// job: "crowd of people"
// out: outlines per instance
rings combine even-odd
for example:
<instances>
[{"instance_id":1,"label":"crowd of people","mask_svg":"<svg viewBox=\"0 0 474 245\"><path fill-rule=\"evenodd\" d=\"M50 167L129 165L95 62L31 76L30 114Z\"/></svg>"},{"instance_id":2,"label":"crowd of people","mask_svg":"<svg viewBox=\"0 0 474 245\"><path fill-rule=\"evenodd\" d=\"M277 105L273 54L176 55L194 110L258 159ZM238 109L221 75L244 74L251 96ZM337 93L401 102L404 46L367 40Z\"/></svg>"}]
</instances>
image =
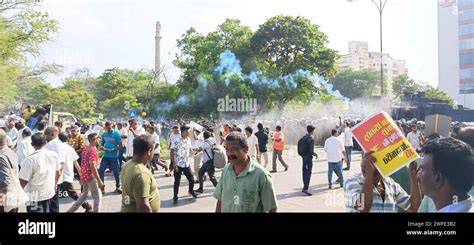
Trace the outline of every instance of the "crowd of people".
<instances>
[{"instance_id":1,"label":"crowd of people","mask_svg":"<svg viewBox=\"0 0 474 245\"><path fill-rule=\"evenodd\" d=\"M471 212L472 204L473 164L474 127L453 124L449 139L437 135L425 137L422 132L422 123L410 122L408 131L407 122L396 122L411 144L423 157L390 177L382 177L375 167L372 152L365 153L361 163L361 171L345 178L343 172L352 169L352 151L358 147L351 130L361 120L340 119L334 124L332 119L267 121L236 121L232 122L176 119L161 123L131 119L126 122L107 120L92 125L81 123L65 126L60 120L49 126L45 121L45 115L38 115L39 119L35 119L34 113L27 108L21 117L10 116L0 128L0 204L5 202L14 182L18 180L31 200L26 205L27 212L59 212L59 198L66 196L76 200L67 212L75 212L81 207L87 212L100 212L105 188L105 174L108 169L114 175L115 185L113 193L122 197L121 212L159 212L161 203L155 172L160 166L164 171L164 176L174 178L173 193L173 205L179 204L179 189L183 173L188 181L188 194L195 198L204 192L204 183L208 177L215 189L213 196L217 199L215 212L277 212L278 205L272 174L278 171L278 161L283 167L283 171L288 171L290 165L284 157L288 144L295 144L302 163L302 194L312 196L309 188L314 159L319 157L315 150L315 145L322 145L326 153L328 189L332 189L335 182L344 189L348 212L396 212L402 209L411 212ZM216 150L222 146L229 161L221 171L220 179L216 176L214 162ZM162 158L161 138L166 140L170 156L169 162ZM18 208L9 208L5 205L0 205L0 212L18 212ZM78 179L81 185L81 193L77 193L73 185ZM269 161L268 151L272 151L272 169L267 169ZM91 194L93 203L86 201ZM334 172L338 179L333 182ZM34 124L34 130L27 126Z\"/></svg>"}]
</instances>

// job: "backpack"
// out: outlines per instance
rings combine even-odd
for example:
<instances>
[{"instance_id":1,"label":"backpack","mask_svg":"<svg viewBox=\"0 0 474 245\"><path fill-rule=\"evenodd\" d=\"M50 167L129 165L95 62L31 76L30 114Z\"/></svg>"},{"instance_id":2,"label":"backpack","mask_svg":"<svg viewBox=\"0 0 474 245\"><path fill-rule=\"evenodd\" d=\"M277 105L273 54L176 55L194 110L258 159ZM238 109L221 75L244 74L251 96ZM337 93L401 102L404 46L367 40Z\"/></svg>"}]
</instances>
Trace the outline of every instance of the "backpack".
<instances>
[{"instance_id":1,"label":"backpack","mask_svg":"<svg viewBox=\"0 0 474 245\"><path fill-rule=\"evenodd\" d=\"M308 148L307 143L308 135L306 135L301 138L300 139L297 144L297 149L298 155L303 156L307 155L308 153Z\"/></svg>"},{"instance_id":2,"label":"backpack","mask_svg":"<svg viewBox=\"0 0 474 245\"><path fill-rule=\"evenodd\" d=\"M228 160L224 147L221 145L213 144L212 146L212 150L213 158L211 158L207 152L207 151L204 150L204 151L213 162L214 167L220 169L221 169L226 165Z\"/></svg>"}]
</instances>

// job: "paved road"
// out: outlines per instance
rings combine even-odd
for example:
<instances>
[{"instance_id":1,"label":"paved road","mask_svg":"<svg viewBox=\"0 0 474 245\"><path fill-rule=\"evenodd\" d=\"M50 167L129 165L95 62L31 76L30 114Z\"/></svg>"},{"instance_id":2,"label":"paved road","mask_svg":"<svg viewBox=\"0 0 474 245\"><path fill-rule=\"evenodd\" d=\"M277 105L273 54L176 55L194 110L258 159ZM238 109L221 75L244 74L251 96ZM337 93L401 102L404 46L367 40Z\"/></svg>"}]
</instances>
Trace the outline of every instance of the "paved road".
<instances>
[{"instance_id":1,"label":"paved road","mask_svg":"<svg viewBox=\"0 0 474 245\"><path fill-rule=\"evenodd\" d=\"M329 190L327 180L327 168L326 155L321 147L316 149L320 159L314 161L313 171L309 190L314 196L307 196L301 193L302 187L302 160L296 153L295 148L291 148L284 152L283 156L285 160L290 166L288 172L283 172L284 168L280 165L278 167L278 172L273 174L273 180L277 195L279 212L345 212L343 189L339 185L333 184L333 189ZM192 198L187 192L187 180L183 174L179 195L179 204L175 206L172 202L174 177L164 177L164 170L155 171L155 176L159 186L159 190L162 202L160 212L213 212L215 207L216 201L212 195L214 188L209 180L205 184L205 191L196 199ZM113 194L115 187L115 182L112 173L106 173L106 193L103 197L102 202L101 212L119 212L121 203L121 195ZM360 153L355 152L352 156L353 161L351 170L343 173L345 178L355 172L360 171L360 161L361 157ZM63 213L72 205L73 201L71 198L60 198L60 209ZM78 191L81 190L78 181L75 185ZM221 172L217 171L216 175L219 180ZM270 171L271 165L271 158L267 167ZM334 173L333 180L334 182L337 178ZM81 207L78 212L84 212Z\"/></svg>"}]
</instances>

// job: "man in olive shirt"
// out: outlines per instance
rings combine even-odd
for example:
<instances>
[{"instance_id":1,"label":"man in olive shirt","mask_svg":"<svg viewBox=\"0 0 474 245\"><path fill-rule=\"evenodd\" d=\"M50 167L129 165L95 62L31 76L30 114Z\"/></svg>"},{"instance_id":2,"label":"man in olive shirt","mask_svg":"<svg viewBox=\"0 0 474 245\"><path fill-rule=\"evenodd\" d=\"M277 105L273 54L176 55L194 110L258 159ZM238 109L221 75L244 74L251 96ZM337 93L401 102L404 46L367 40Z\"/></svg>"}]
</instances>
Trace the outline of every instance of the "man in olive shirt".
<instances>
[{"instance_id":1,"label":"man in olive shirt","mask_svg":"<svg viewBox=\"0 0 474 245\"><path fill-rule=\"evenodd\" d=\"M160 208L160 197L157 187L157 183L152 173L146 166L149 163L153 157L154 151L154 144L150 136L144 135L136 137L133 141L133 158L124 165L121 178L123 187L122 198L122 203L121 212L158 212Z\"/></svg>"},{"instance_id":2,"label":"man in olive shirt","mask_svg":"<svg viewBox=\"0 0 474 245\"><path fill-rule=\"evenodd\" d=\"M263 167L247 155L249 146L247 145L246 136L242 133L235 132L230 134L226 138L226 142L225 147L229 162L225 167L222 173L222 176L213 195L217 199L216 212L277 212L277 202L270 173Z\"/></svg>"}]
</instances>

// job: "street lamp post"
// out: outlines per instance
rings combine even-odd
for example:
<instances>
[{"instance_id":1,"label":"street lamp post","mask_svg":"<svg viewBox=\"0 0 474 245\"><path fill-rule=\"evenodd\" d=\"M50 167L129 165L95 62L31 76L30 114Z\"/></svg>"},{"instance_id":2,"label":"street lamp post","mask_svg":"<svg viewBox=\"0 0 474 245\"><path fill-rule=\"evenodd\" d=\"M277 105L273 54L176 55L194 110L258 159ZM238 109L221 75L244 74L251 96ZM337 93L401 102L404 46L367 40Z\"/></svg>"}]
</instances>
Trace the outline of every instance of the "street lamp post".
<instances>
[{"instance_id":1,"label":"street lamp post","mask_svg":"<svg viewBox=\"0 0 474 245\"><path fill-rule=\"evenodd\" d=\"M383 42L382 21L383 11L387 2L387 0L378 0L372 0L372 1L376 6L379 12L380 16L380 53L381 57L380 59L381 65L380 63L381 75L381 97L383 97L384 93L384 80L383 61Z\"/></svg>"}]
</instances>

